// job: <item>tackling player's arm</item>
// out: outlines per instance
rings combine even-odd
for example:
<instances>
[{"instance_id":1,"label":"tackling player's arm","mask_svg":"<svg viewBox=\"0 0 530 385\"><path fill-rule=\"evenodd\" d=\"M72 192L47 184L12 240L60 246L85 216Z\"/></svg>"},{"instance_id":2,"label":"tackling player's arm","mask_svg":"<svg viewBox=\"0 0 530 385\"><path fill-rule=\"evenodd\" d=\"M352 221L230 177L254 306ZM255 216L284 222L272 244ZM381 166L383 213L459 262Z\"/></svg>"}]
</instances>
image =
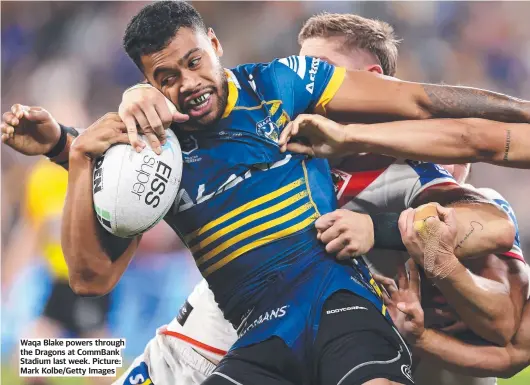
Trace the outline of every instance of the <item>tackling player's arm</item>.
<instances>
[{"instance_id":1,"label":"tackling player's arm","mask_svg":"<svg viewBox=\"0 0 530 385\"><path fill-rule=\"evenodd\" d=\"M93 207L93 173L94 159L105 152L114 143L128 143L128 139L125 126L117 114L109 113L88 128L75 142L70 149L68 189L65 204L62 223L62 247L69 271L70 284L75 293L82 295L102 295L107 293L116 285L132 258L140 240L140 236L130 239L124 239L116 237L105 231L98 222Z\"/></svg>"},{"instance_id":2,"label":"tackling player's arm","mask_svg":"<svg viewBox=\"0 0 530 385\"><path fill-rule=\"evenodd\" d=\"M2 141L19 153L32 156L39 155L45 155L53 162L68 170L69 151L71 145L80 132L74 128L63 125L57 122L49 112L41 107L31 107L20 104L13 104L10 111L4 113L0 124Z\"/></svg>"},{"instance_id":3,"label":"tackling player's arm","mask_svg":"<svg viewBox=\"0 0 530 385\"><path fill-rule=\"evenodd\" d=\"M392 156L429 161L445 164L475 162L485 162L503 166L519 168L530 168L530 124L502 123L490 120L469 118L471 119L438 119L426 121L405 121L366 125L349 125L345 131L343 152L370 152L387 154Z\"/></svg>"},{"instance_id":4,"label":"tackling player's arm","mask_svg":"<svg viewBox=\"0 0 530 385\"><path fill-rule=\"evenodd\" d=\"M466 261L467 268L462 265L446 278L442 279L432 279L447 300L449 305L454 308L464 323L475 333L485 339L501 346L508 344L519 327L523 308L528 290L528 280L523 262L512 258L508 259L493 254L486 257Z\"/></svg>"},{"instance_id":5,"label":"tackling player's arm","mask_svg":"<svg viewBox=\"0 0 530 385\"><path fill-rule=\"evenodd\" d=\"M460 259L487 255L493 253L509 251L513 246L516 232L515 227L504 210L475 190L455 185L448 185L444 186L438 186L425 190L413 201L412 208L431 202L436 202L445 207L451 207L455 213L457 228L457 244L453 253Z\"/></svg>"},{"instance_id":6,"label":"tackling player's arm","mask_svg":"<svg viewBox=\"0 0 530 385\"><path fill-rule=\"evenodd\" d=\"M393 279L374 275L375 280L387 290L382 293L390 314L400 332L414 348L414 353L422 358L435 360L450 370L471 376L483 377L498 376L507 378L514 375L530 364L530 310L530 301L526 302L520 327L513 339L506 347L488 346L477 346L466 343L444 333L424 327L424 314L419 300L420 288L418 271L414 263L408 261L409 275L401 271L399 275L399 288Z\"/></svg>"},{"instance_id":7,"label":"tackling player's arm","mask_svg":"<svg viewBox=\"0 0 530 385\"><path fill-rule=\"evenodd\" d=\"M454 248L457 244L456 232L457 228L454 210L437 207L443 222L436 217L429 217L419 229L415 224L415 210L408 209L400 219L400 228L405 246L411 256L423 269L444 295L448 302L457 312L462 319L475 333L492 342L504 345L510 340L519 323L522 305L525 298L521 293L527 293L528 281L522 265L518 265L517 261L505 264L495 256L475 262L474 269L480 271L481 277L477 276L464 267L453 253Z\"/></svg>"},{"instance_id":8,"label":"tackling player's arm","mask_svg":"<svg viewBox=\"0 0 530 385\"><path fill-rule=\"evenodd\" d=\"M513 123L530 123L530 102L493 92L469 87L427 84L402 81L395 78L384 76L367 71L346 71L338 67L336 71L344 72L342 83L325 107L325 111L329 117L334 120L347 122L363 122L386 121L401 119L408 120L435 118L480 118ZM317 113L324 112L316 108Z\"/></svg>"},{"instance_id":9,"label":"tackling player's arm","mask_svg":"<svg viewBox=\"0 0 530 385\"><path fill-rule=\"evenodd\" d=\"M433 359L439 361L450 370L470 376L485 377L496 377L509 378L515 375L530 365L530 301L526 302L519 329L510 343L504 347L492 346L478 346L469 344L441 332L431 329L426 329L416 341L414 345L414 352L419 354L422 358Z\"/></svg>"}]
</instances>

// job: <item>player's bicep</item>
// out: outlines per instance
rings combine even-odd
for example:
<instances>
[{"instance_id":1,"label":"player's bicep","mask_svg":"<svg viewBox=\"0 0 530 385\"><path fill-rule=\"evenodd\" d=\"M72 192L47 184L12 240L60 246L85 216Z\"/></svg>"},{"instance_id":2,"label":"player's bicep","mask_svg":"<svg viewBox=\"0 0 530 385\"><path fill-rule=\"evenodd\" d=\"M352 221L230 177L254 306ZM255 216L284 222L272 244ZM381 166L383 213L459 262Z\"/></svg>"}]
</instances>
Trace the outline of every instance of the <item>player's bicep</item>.
<instances>
[{"instance_id":1,"label":"player's bicep","mask_svg":"<svg viewBox=\"0 0 530 385\"><path fill-rule=\"evenodd\" d=\"M325 109L327 117L334 120L344 122L364 122L368 123L407 119L418 119L427 117L426 113L422 108L420 103L422 88L417 84L408 82L366 71L347 71L340 85L334 95L328 102ZM321 113L318 109L314 112Z\"/></svg>"}]
</instances>

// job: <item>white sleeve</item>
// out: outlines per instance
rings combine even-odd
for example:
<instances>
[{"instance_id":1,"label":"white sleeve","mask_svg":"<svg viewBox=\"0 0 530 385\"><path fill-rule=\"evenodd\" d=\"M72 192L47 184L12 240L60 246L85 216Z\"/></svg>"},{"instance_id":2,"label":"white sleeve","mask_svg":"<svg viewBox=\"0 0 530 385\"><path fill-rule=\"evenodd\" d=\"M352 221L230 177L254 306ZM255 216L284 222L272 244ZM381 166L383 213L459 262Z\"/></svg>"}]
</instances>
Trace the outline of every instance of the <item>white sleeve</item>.
<instances>
[{"instance_id":1,"label":"white sleeve","mask_svg":"<svg viewBox=\"0 0 530 385\"><path fill-rule=\"evenodd\" d=\"M340 206L349 210L372 213L376 212L391 211L399 212L410 207L419 194L431 187L450 184L457 185L457 183L447 171L438 165L431 163L396 159L378 155L368 154L363 156L353 157L342 162L332 173Z\"/></svg>"},{"instance_id":2,"label":"white sleeve","mask_svg":"<svg viewBox=\"0 0 530 385\"><path fill-rule=\"evenodd\" d=\"M509 258L513 258L518 259L525 262L521 247L519 230L517 221L514 210L506 199L500 194L496 191L492 189L488 188L479 188L478 191L483 194L486 198L490 199L499 206L507 213L515 228L516 232L515 238L513 246L511 250L501 254Z\"/></svg>"},{"instance_id":3,"label":"white sleeve","mask_svg":"<svg viewBox=\"0 0 530 385\"><path fill-rule=\"evenodd\" d=\"M405 200L405 207L408 208L412 205L415 199L423 192L428 189L436 186L451 185L458 185L458 184L451 174L441 166L433 163L408 160L403 161L412 171L413 169L416 179L414 183L406 193Z\"/></svg>"}]
</instances>

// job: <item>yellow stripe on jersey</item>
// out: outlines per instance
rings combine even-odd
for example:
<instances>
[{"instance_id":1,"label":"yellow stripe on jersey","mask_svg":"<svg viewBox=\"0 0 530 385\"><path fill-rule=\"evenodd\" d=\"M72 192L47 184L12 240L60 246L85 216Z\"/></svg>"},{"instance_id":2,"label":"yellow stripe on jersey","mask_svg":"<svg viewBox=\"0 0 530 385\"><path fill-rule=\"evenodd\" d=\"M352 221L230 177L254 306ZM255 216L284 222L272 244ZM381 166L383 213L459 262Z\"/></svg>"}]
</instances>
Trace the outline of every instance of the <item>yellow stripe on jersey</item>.
<instances>
[{"instance_id":1,"label":"yellow stripe on jersey","mask_svg":"<svg viewBox=\"0 0 530 385\"><path fill-rule=\"evenodd\" d=\"M370 284L374 289L379 297L382 297L382 292L375 280L374 278L371 278L369 282Z\"/></svg>"},{"instance_id":2,"label":"yellow stripe on jersey","mask_svg":"<svg viewBox=\"0 0 530 385\"><path fill-rule=\"evenodd\" d=\"M320 114L324 116L326 115L326 106L333 98L339 89L343 82L345 77L346 72L345 68L340 67L336 67L333 74L326 87L321 97L315 107L315 113Z\"/></svg>"},{"instance_id":3,"label":"yellow stripe on jersey","mask_svg":"<svg viewBox=\"0 0 530 385\"><path fill-rule=\"evenodd\" d=\"M228 117L234 108L236 104L238 99L239 93L238 89L233 79L232 80L232 76L235 76L231 73L232 72L227 70L224 72L226 72L228 79L228 93L227 104L224 112L222 116L222 118L224 118Z\"/></svg>"},{"instance_id":4,"label":"yellow stripe on jersey","mask_svg":"<svg viewBox=\"0 0 530 385\"><path fill-rule=\"evenodd\" d=\"M247 224L281 210L294 203L308 196L308 191L302 191L279 203L248 216L214 233L191 248L191 252L194 253L210 244L225 235Z\"/></svg>"},{"instance_id":5,"label":"yellow stripe on jersey","mask_svg":"<svg viewBox=\"0 0 530 385\"><path fill-rule=\"evenodd\" d=\"M309 199L312 205L315 210L317 215L320 216L317 205L314 202L311 195L311 192L308 180L307 167L306 169L305 159L302 163L307 191L308 191Z\"/></svg>"},{"instance_id":6,"label":"yellow stripe on jersey","mask_svg":"<svg viewBox=\"0 0 530 385\"><path fill-rule=\"evenodd\" d=\"M279 100L272 100L268 101L262 101L259 105L250 107L246 106L238 106L233 108L233 110L246 110L248 111L257 110L261 108L265 105L273 104L273 108L271 108L270 115L271 115L275 114L271 111L273 110L275 106L279 106L282 102ZM276 111L277 109L279 107L276 107Z\"/></svg>"},{"instance_id":7,"label":"yellow stripe on jersey","mask_svg":"<svg viewBox=\"0 0 530 385\"><path fill-rule=\"evenodd\" d=\"M302 185L305 181L301 178L281 188L245 204L231 211L212 221L195 231L185 236L186 243L190 242L195 238L244 212L274 199Z\"/></svg>"},{"instance_id":8,"label":"yellow stripe on jersey","mask_svg":"<svg viewBox=\"0 0 530 385\"><path fill-rule=\"evenodd\" d=\"M213 258L228 248L252 236L289 221L299 216L313 208L310 203L306 203L289 213L282 216L261 224L243 232L234 237L229 239L196 260L197 266L198 266ZM221 260L225 260L228 257L226 257ZM264 238L271 239L266 237Z\"/></svg>"},{"instance_id":9,"label":"yellow stripe on jersey","mask_svg":"<svg viewBox=\"0 0 530 385\"><path fill-rule=\"evenodd\" d=\"M382 315L384 316L386 315L386 311L387 309L385 305L383 303L382 305Z\"/></svg>"},{"instance_id":10,"label":"yellow stripe on jersey","mask_svg":"<svg viewBox=\"0 0 530 385\"><path fill-rule=\"evenodd\" d=\"M203 277L206 277L242 255L250 251L278 239L280 239L293 234L311 225L316 219L318 215L315 214L290 227L269 235L265 236L238 249L228 255L206 269L202 273Z\"/></svg>"}]
</instances>

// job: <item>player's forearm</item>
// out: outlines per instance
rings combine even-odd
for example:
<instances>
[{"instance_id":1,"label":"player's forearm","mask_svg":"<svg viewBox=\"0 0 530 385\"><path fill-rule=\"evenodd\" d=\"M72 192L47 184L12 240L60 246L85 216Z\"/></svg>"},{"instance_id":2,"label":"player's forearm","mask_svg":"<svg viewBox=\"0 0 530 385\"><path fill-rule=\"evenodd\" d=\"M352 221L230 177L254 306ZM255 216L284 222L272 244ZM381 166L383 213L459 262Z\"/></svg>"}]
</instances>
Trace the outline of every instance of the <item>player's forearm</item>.
<instances>
[{"instance_id":1,"label":"player's forearm","mask_svg":"<svg viewBox=\"0 0 530 385\"><path fill-rule=\"evenodd\" d=\"M70 283L75 292L81 295L103 295L112 289L127 266L135 250L138 240L136 239L131 240L112 237L101 228L94 213L92 193L92 176L93 166L92 161L83 154L74 151L70 156L70 165L68 187L63 216L62 227L62 242L63 252L69 269Z\"/></svg>"},{"instance_id":2,"label":"player's forearm","mask_svg":"<svg viewBox=\"0 0 530 385\"><path fill-rule=\"evenodd\" d=\"M455 309L459 316L474 333L491 342L502 346L506 345L512 338L516 330L516 320L514 316L515 312L511 301L509 288L499 282L475 275L460 264L457 268L444 279L432 278L436 285L447 300L448 304Z\"/></svg>"},{"instance_id":3,"label":"player's forearm","mask_svg":"<svg viewBox=\"0 0 530 385\"><path fill-rule=\"evenodd\" d=\"M437 202L443 206L454 208L457 221L457 244L455 250L455 254L459 259L475 257L508 251L512 248L515 236L515 228L504 211L477 191L463 187L447 186L425 190L414 202L414 207L430 202Z\"/></svg>"},{"instance_id":4,"label":"player's forearm","mask_svg":"<svg viewBox=\"0 0 530 385\"><path fill-rule=\"evenodd\" d=\"M453 337L431 329L426 329L422 337L416 343L414 352L418 354L423 359L435 360L449 370L470 376L483 377L492 377L503 376L511 367L511 362L510 355L507 348L503 347L489 346L476 346L465 343Z\"/></svg>"},{"instance_id":5,"label":"player's forearm","mask_svg":"<svg viewBox=\"0 0 530 385\"><path fill-rule=\"evenodd\" d=\"M500 123L482 119L432 119L420 121L402 121L365 125L351 125L347 127L346 144L347 152L371 152L404 158L428 161L445 164L453 163L486 162L507 166L525 168L530 168L530 124L516 124Z\"/></svg>"},{"instance_id":6,"label":"player's forearm","mask_svg":"<svg viewBox=\"0 0 530 385\"><path fill-rule=\"evenodd\" d=\"M420 96L419 101L422 107L430 113L431 117L440 118L479 118L512 123L526 123L530 122L530 102L502 94L480 89L469 87L427 84L421 84L424 94Z\"/></svg>"},{"instance_id":7,"label":"player's forearm","mask_svg":"<svg viewBox=\"0 0 530 385\"><path fill-rule=\"evenodd\" d=\"M448 205L454 209L457 217L457 243L454 253L459 259L470 258L509 251L513 245L515 234L515 230L513 225L509 220L504 212L494 205L486 203L470 203L456 202Z\"/></svg>"}]
</instances>

